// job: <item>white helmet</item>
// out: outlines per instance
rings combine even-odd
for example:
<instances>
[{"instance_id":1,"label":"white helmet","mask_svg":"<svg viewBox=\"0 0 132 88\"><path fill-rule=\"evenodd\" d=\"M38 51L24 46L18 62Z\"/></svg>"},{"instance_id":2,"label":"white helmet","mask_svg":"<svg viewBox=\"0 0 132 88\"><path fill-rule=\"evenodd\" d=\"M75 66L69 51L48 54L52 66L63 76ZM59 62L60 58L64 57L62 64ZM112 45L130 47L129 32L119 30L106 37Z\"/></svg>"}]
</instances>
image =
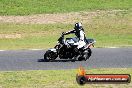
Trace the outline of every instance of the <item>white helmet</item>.
<instances>
[{"instance_id":1,"label":"white helmet","mask_svg":"<svg viewBox=\"0 0 132 88\"><path fill-rule=\"evenodd\" d=\"M75 27L73 27L77 30L82 29L82 23L78 22L79 23L75 23Z\"/></svg>"}]
</instances>

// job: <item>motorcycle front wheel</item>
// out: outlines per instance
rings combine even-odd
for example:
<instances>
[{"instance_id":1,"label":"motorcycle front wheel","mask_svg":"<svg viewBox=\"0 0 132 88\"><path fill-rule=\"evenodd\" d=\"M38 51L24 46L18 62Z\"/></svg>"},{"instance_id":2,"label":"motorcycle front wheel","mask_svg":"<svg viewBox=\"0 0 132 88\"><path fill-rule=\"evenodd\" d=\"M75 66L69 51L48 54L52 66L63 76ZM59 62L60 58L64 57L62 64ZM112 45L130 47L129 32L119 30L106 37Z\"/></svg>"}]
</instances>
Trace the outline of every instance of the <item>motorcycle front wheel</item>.
<instances>
[{"instance_id":1,"label":"motorcycle front wheel","mask_svg":"<svg viewBox=\"0 0 132 88\"><path fill-rule=\"evenodd\" d=\"M57 53L56 53L52 51L46 51L46 53L44 55L44 60L48 62L49 61L55 60L57 57Z\"/></svg>"}]
</instances>

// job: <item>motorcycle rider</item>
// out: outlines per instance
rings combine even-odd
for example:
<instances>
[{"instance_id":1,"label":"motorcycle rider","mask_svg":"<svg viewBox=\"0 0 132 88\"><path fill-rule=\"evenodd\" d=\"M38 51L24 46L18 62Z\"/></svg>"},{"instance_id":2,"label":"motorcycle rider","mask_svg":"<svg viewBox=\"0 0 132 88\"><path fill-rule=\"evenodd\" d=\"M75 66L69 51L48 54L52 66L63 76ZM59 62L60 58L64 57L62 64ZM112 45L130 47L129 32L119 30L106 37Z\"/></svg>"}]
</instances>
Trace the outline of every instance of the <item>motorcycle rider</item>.
<instances>
[{"instance_id":1,"label":"motorcycle rider","mask_svg":"<svg viewBox=\"0 0 132 88\"><path fill-rule=\"evenodd\" d=\"M73 33L77 36L78 40L75 44L76 46L77 44L77 49L79 50L80 49L86 44L85 41L86 37L85 36L84 30L82 26L82 23L78 22L79 23L75 23L75 26L73 30L67 32L63 32L63 35L65 35Z\"/></svg>"}]
</instances>

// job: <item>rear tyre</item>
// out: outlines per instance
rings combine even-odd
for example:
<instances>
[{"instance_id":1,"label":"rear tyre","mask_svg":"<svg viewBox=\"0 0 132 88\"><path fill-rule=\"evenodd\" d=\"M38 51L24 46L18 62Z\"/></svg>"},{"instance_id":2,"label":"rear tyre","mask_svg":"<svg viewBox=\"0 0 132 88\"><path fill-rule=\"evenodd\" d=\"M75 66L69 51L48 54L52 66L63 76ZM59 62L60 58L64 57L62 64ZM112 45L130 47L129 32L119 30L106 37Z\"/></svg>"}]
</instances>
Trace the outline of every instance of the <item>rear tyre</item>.
<instances>
[{"instance_id":1,"label":"rear tyre","mask_svg":"<svg viewBox=\"0 0 132 88\"><path fill-rule=\"evenodd\" d=\"M47 53L44 54L44 61L48 62L49 61L55 60L57 57L57 53L56 53L52 51L49 50L45 52Z\"/></svg>"},{"instance_id":2,"label":"rear tyre","mask_svg":"<svg viewBox=\"0 0 132 88\"><path fill-rule=\"evenodd\" d=\"M90 57L92 53L91 49L89 47L88 49L84 51L84 55L83 56L85 59L85 61L90 58Z\"/></svg>"},{"instance_id":3,"label":"rear tyre","mask_svg":"<svg viewBox=\"0 0 132 88\"><path fill-rule=\"evenodd\" d=\"M91 49L89 48L85 50L84 50L82 54L83 55L78 55L77 58L79 61L85 60L85 61L90 58L90 57L92 53Z\"/></svg>"},{"instance_id":4,"label":"rear tyre","mask_svg":"<svg viewBox=\"0 0 132 88\"><path fill-rule=\"evenodd\" d=\"M92 53L91 49L89 47L88 50L88 55L85 60L89 59Z\"/></svg>"},{"instance_id":5,"label":"rear tyre","mask_svg":"<svg viewBox=\"0 0 132 88\"><path fill-rule=\"evenodd\" d=\"M79 55L75 58L79 61L81 61L85 59L86 58L84 58L80 55Z\"/></svg>"}]
</instances>

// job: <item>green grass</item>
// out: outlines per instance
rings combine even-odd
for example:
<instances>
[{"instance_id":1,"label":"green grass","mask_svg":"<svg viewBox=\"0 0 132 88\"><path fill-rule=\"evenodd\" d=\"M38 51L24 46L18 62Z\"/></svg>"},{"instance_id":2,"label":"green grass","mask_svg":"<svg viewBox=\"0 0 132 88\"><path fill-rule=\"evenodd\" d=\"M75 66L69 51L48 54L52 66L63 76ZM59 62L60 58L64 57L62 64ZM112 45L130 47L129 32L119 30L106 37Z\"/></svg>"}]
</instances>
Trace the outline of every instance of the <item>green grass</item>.
<instances>
[{"instance_id":1,"label":"green grass","mask_svg":"<svg viewBox=\"0 0 132 88\"><path fill-rule=\"evenodd\" d=\"M60 34L63 29L64 28L66 27L67 29L66 25L62 24L46 25L41 25L35 24L37 25L27 24L28 25L22 24L0 24L1 28L0 29L0 34L21 34L22 37L20 38L15 39L11 39L1 38L0 41L1 41L0 48L3 49L22 49L39 48L49 48L54 46L55 45ZM57 32L54 32L55 31Z\"/></svg>"},{"instance_id":2,"label":"green grass","mask_svg":"<svg viewBox=\"0 0 132 88\"><path fill-rule=\"evenodd\" d=\"M99 13L95 12L94 16L93 16L89 15L84 12L80 12L81 16L85 19L89 16L91 16L90 19L86 19L89 21L83 20L80 18L72 18L78 21L84 21L83 25L84 25L85 30L87 38L93 38L97 41L95 45L95 47L106 47L113 46L111 47L118 46L116 47L132 46L132 29L131 31L132 25L131 19L132 17L132 13L131 4L132 4L131 0L78 0L38 0L10 0L10 2L6 0L1 0L0 3L0 15L27 15L31 14L52 13L59 13L78 11L101 10L103 9L104 13ZM0 26L0 49L22 49L39 48L43 49L53 47L56 43L57 39L63 31L67 31L73 28L74 25L62 23L48 24L28 24L8 23L2 23L1 21ZM5 38L5 36L15 35L16 34L20 34L22 38L11 39ZM109 10L114 10L120 9L124 9L121 11L109 12Z\"/></svg>"},{"instance_id":3,"label":"green grass","mask_svg":"<svg viewBox=\"0 0 132 88\"><path fill-rule=\"evenodd\" d=\"M127 9L125 10L131 9L132 2L130 1L132 0L0 0L0 15L25 15L34 14L51 13L63 13L67 12L82 11L99 10L122 9Z\"/></svg>"},{"instance_id":4,"label":"green grass","mask_svg":"<svg viewBox=\"0 0 132 88\"><path fill-rule=\"evenodd\" d=\"M79 87L85 88L89 87L91 88L95 88L99 87L100 88L104 88L108 87L111 88L116 87L123 88L132 87L132 83L128 84L87 84L83 86L78 85L76 82L76 75L78 72L78 70L47 70L43 71L39 70L41 71L12 71L0 72L0 87L5 88L57 88L81 88ZM104 68L100 69L87 69L86 72L88 74L128 74L132 75L132 69L130 68Z\"/></svg>"},{"instance_id":5,"label":"green grass","mask_svg":"<svg viewBox=\"0 0 132 88\"><path fill-rule=\"evenodd\" d=\"M65 31L71 27L71 25L67 25L66 28L64 24L62 24L58 25L65 28L65 30L57 28L59 26L53 25L56 27L56 31L55 29L51 29L49 31L45 31L45 28L42 30L38 27L43 25L36 25L38 26L31 31L27 31L26 33L26 29L28 30L31 26L32 29L32 25L28 25L25 29L25 30L21 30L21 28L25 27L25 25L23 25L19 24L20 29L16 25L14 25L14 29L16 29L20 31L15 31L9 32L10 30L5 33L8 34L13 34L18 32L19 33L23 36L22 37L17 39L8 39L4 38L0 39L0 49L23 49L38 48L42 48L42 49L54 47L55 43L56 45L57 40L59 37L62 31ZM88 24L86 24L86 28L84 28L89 30L86 30L86 33L87 37L93 38L97 41L95 45L95 47L119 46L127 46L132 45L132 31L130 29L119 29L120 31L120 33L116 33L116 30L118 30L118 28L106 29L101 26L97 29L90 29ZM48 25L44 25L43 27L47 26L46 27L46 29L50 27ZM53 30L55 31L55 33L52 31ZM122 26L121 28L124 26L122 24ZM68 37L70 36L65 36ZM10 26L9 24L8 26ZM7 28L7 25L6 26Z\"/></svg>"},{"instance_id":6,"label":"green grass","mask_svg":"<svg viewBox=\"0 0 132 88\"><path fill-rule=\"evenodd\" d=\"M87 37L93 38L97 41L95 45L95 47L117 46L131 46L132 44L132 29L131 31L132 25L131 21L132 13L131 15L132 6L131 8L132 2L131 0L0 0L0 15L29 15L34 14L57 13L65 13L72 12L85 11L104 10L104 11L121 9L122 10L128 10L117 13L115 13L114 16L110 14L104 14L93 17L88 23L84 23L84 26ZM57 39L60 35L62 31L68 31L68 30L73 28L73 25L69 24L62 24L58 23L54 24L28 24L6 23L0 23L0 49L22 49L39 48L43 49L53 47L56 43ZM1 71L0 74L0 88L47 88L55 88L53 87L60 88L80 88L80 85L77 84L75 79L76 73L77 75L77 70L49 70L45 71L7 71ZM87 73L92 74L114 74L131 74L132 76L132 69L130 68L116 68L112 69L110 68L106 69L101 68L103 69L89 69L88 68ZM98 88L106 87L111 88L116 87L123 88L132 87L132 83L128 84L88 84L81 87L86 88ZM16 34L20 34L22 38L9 39L4 37L11 35L15 35ZM84 13L82 13L82 15L87 15ZM77 19L80 20L80 18Z\"/></svg>"},{"instance_id":7,"label":"green grass","mask_svg":"<svg viewBox=\"0 0 132 88\"><path fill-rule=\"evenodd\" d=\"M71 24L62 24L58 23L54 24L26 24L8 23L1 23L0 26L0 49L25 49L38 48L42 49L54 47L62 31L67 31L73 28L73 25ZM131 12L129 11L125 11L123 12L119 12L114 14L114 16L109 14L106 14L98 15L89 20L91 22L85 23L84 24L83 23L87 38L93 38L97 41L95 45L95 47L116 47L132 46L132 32L131 27L132 29L131 20ZM21 36L21 38L12 39L2 38L1 37L2 33L4 35L9 35L20 34ZM72 37L70 36L65 36L68 37ZM84 13L83 15L85 15Z\"/></svg>"},{"instance_id":8,"label":"green grass","mask_svg":"<svg viewBox=\"0 0 132 88\"><path fill-rule=\"evenodd\" d=\"M57 40L62 32L72 28L72 25L68 24L61 24L43 25L37 25L39 24L33 25L17 24L1 24L3 31L0 31L2 35L3 34L21 34L21 38L15 39L8 39L4 38L0 39L0 49L22 49L39 48L49 48L54 47L55 43L56 45ZM127 46L132 45L132 31L130 27L130 25L110 25L108 29L107 26L108 25L95 25L94 23L92 29L90 24L84 24L86 32L87 38L93 38L97 41L95 45L95 47L120 46ZM97 27L99 28L95 29L93 29ZM70 36L65 36L68 37L72 37ZM126 28L123 27L126 26ZM52 26L53 28L50 27Z\"/></svg>"}]
</instances>

